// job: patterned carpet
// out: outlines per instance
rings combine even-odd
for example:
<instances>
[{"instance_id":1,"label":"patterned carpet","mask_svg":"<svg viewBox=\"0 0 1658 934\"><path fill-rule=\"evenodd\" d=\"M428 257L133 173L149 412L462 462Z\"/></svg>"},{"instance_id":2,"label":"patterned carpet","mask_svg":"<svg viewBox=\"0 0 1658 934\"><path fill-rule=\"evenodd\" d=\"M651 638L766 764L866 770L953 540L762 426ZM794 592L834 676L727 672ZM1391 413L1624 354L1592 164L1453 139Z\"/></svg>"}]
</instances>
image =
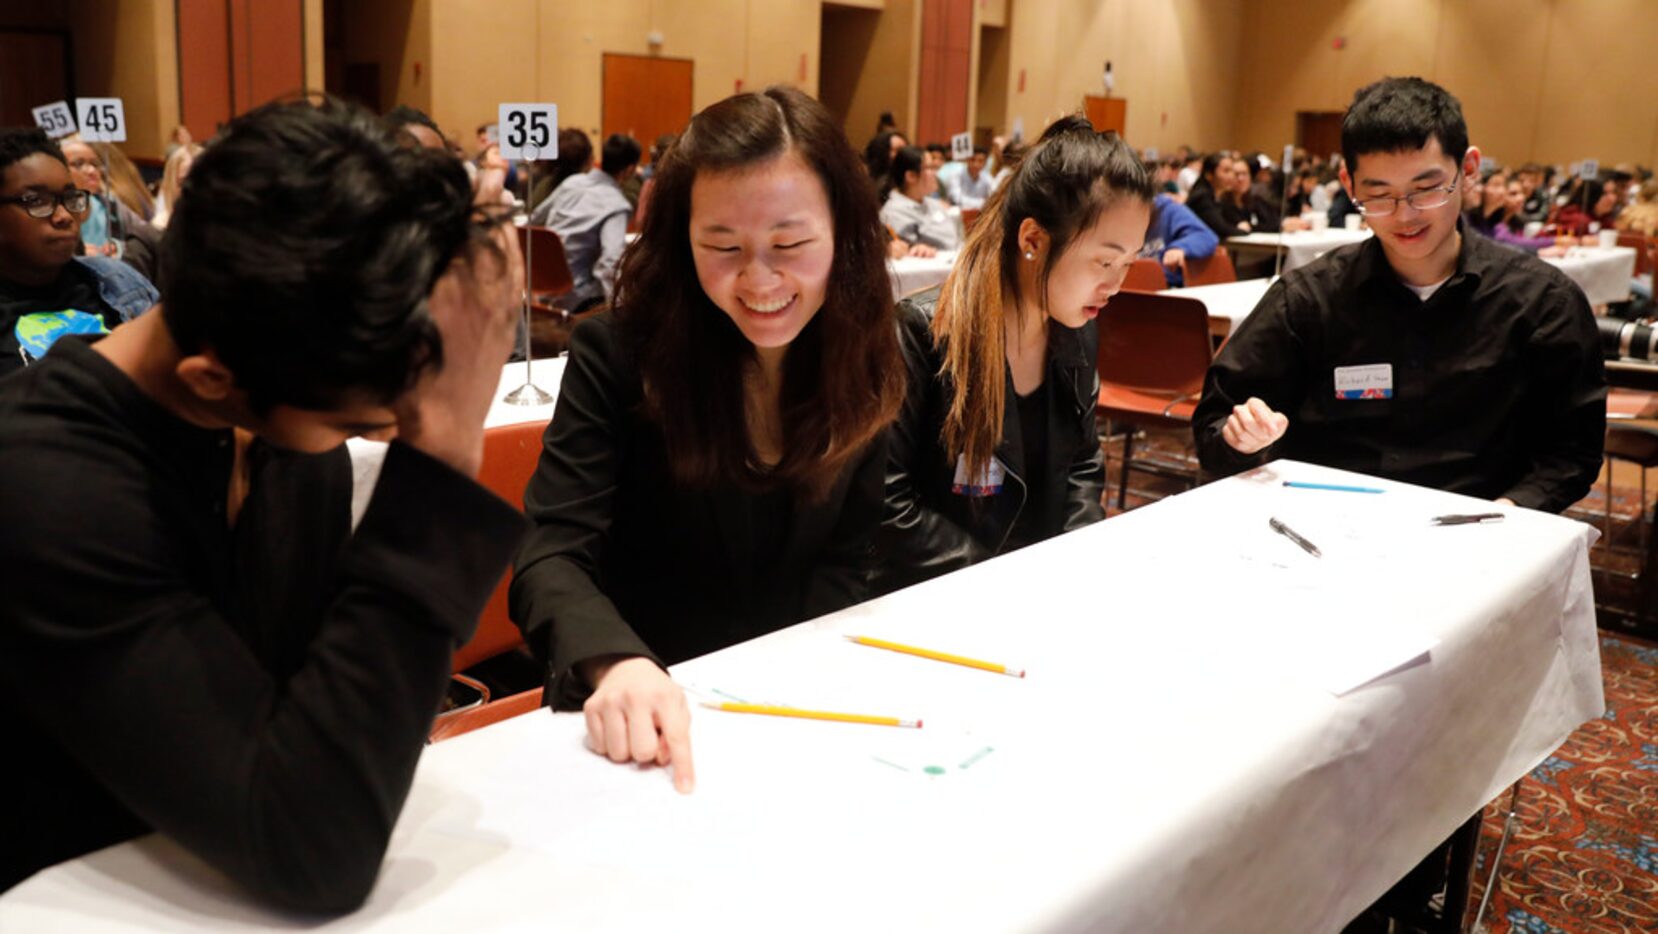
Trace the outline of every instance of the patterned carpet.
<instances>
[{"instance_id":1,"label":"patterned carpet","mask_svg":"<svg viewBox=\"0 0 1658 934\"><path fill-rule=\"evenodd\" d=\"M1485 929L1493 934L1619 934L1658 931L1658 644L1621 636L1602 635L1602 660L1608 710L1603 718L1583 726L1523 783L1517 806L1518 817L1487 913ZM1494 852L1503 826L1496 805L1487 809L1480 852L1485 860ZM1477 876L1473 901L1482 897L1484 869Z\"/></svg>"},{"instance_id":2,"label":"patterned carpet","mask_svg":"<svg viewBox=\"0 0 1658 934\"><path fill-rule=\"evenodd\" d=\"M1629 485L1634 479L1620 472L1610 531L1591 551L1602 634L1602 658L1607 710L1603 717L1583 726L1521 785L1514 833L1508 845L1482 929L1492 934L1624 934L1658 932L1658 644L1651 621L1640 621L1640 591L1626 575L1638 569L1639 520L1647 510ZM1194 464L1188 433L1153 431L1136 441L1136 457L1146 454L1166 464ZM1470 915L1484 892L1485 863L1495 851L1502 829L1501 806L1507 804L1507 796L1486 809ZM1125 505L1130 509L1186 489L1185 481L1132 472ZM1567 514L1603 528L1604 494L1599 486ZM1107 515L1117 515L1117 461L1122 445L1107 444Z\"/></svg>"}]
</instances>

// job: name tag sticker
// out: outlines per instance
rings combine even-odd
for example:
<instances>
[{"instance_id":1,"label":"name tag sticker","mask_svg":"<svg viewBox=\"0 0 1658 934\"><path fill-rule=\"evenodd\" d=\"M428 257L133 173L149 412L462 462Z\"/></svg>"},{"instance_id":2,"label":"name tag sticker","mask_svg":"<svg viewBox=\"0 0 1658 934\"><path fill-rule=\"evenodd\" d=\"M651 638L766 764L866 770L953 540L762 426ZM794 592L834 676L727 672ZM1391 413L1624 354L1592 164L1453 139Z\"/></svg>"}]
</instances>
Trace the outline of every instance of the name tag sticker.
<instances>
[{"instance_id":1,"label":"name tag sticker","mask_svg":"<svg viewBox=\"0 0 1658 934\"><path fill-rule=\"evenodd\" d=\"M973 497L993 496L999 494L1003 488L1005 477L1005 469L996 458L992 458L981 476L971 476L965 460L965 455L960 455L956 465L952 488L955 494Z\"/></svg>"},{"instance_id":2,"label":"name tag sticker","mask_svg":"<svg viewBox=\"0 0 1658 934\"><path fill-rule=\"evenodd\" d=\"M1393 373L1391 363L1365 365L1334 368L1334 384L1336 398L1345 400L1388 399L1393 398Z\"/></svg>"}]
</instances>

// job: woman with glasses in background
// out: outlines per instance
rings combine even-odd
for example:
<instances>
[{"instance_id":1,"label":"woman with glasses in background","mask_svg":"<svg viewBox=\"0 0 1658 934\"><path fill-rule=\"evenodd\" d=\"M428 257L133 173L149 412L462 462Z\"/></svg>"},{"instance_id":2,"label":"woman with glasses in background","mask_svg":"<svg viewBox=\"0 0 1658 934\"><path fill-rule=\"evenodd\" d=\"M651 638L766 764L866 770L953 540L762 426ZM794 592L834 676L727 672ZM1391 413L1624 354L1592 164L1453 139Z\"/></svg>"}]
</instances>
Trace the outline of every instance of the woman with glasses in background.
<instances>
[{"instance_id":1,"label":"woman with glasses in background","mask_svg":"<svg viewBox=\"0 0 1658 934\"><path fill-rule=\"evenodd\" d=\"M101 256L82 256L80 232L93 200L85 189L77 186L62 149L37 128L0 130L0 377L38 359L64 334L101 334L151 308L158 298L148 279L121 263Z\"/></svg>"}]
</instances>

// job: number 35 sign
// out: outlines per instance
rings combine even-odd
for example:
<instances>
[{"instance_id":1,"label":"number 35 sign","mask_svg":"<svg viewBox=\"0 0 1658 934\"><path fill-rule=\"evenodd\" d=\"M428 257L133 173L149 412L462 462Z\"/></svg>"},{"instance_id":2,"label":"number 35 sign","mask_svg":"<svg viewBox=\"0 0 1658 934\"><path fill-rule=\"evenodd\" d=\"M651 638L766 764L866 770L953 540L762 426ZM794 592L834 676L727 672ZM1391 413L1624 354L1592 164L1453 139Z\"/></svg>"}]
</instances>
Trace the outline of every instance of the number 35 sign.
<instances>
[{"instance_id":1,"label":"number 35 sign","mask_svg":"<svg viewBox=\"0 0 1658 934\"><path fill-rule=\"evenodd\" d=\"M499 125L498 138L501 156L509 160L532 161L553 160L557 158L557 105L540 103L501 103L498 112Z\"/></svg>"}]
</instances>

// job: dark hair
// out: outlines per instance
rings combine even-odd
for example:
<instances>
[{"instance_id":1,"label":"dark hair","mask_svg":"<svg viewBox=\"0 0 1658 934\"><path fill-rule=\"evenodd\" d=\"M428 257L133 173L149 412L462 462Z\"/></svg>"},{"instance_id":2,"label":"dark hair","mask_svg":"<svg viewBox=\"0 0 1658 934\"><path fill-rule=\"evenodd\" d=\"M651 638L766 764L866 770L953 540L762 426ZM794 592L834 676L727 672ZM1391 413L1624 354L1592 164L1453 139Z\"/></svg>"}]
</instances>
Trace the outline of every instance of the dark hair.
<instances>
[{"instance_id":1,"label":"dark hair","mask_svg":"<svg viewBox=\"0 0 1658 934\"><path fill-rule=\"evenodd\" d=\"M654 143L651 152L651 157L653 163L659 160L674 144L677 139L677 135L672 133L659 134Z\"/></svg>"},{"instance_id":2,"label":"dark hair","mask_svg":"<svg viewBox=\"0 0 1658 934\"><path fill-rule=\"evenodd\" d=\"M389 132L395 133L401 131L406 125L417 124L429 128L441 138L447 139L439 127L431 117L419 109L405 105L398 105L381 118L383 124Z\"/></svg>"},{"instance_id":3,"label":"dark hair","mask_svg":"<svg viewBox=\"0 0 1658 934\"><path fill-rule=\"evenodd\" d=\"M907 173L912 172L921 173L925 164L924 150L914 146L905 146L892 156L887 175L883 180L879 192L879 200L884 203L894 189L902 191Z\"/></svg>"},{"instance_id":4,"label":"dark hair","mask_svg":"<svg viewBox=\"0 0 1658 934\"><path fill-rule=\"evenodd\" d=\"M925 143L924 150L927 152L934 152L949 155L951 151L950 147L940 142L934 142Z\"/></svg>"},{"instance_id":5,"label":"dark hair","mask_svg":"<svg viewBox=\"0 0 1658 934\"><path fill-rule=\"evenodd\" d=\"M1437 139L1444 154L1459 165L1469 146L1467 127L1458 100L1440 86L1417 77L1383 79L1358 90L1342 121L1341 136L1342 155L1348 172L1356 176L1359 157L1366 153L1393 153L1424 148L1430 138Z\"/></svg>"},{"instance_id":6,"label":"dark hair","mask_svg":"<svg viewBox=\"0 0 1658 934\"><path fill-rule=\"evenodd\" d=\"M483 226L472 223L470 183L459 162L444 152L402 146L368 110L335 99L270 103L232 120L195 161L165 232L159 270L164 320L174 340L186 354L211 348L232 373L256 413L281 404L320 411L359 399L387 403L406 391L425 366L442 363L441 339L425 304L437 280L457 253L486 237Z\"/></svg>"},{"instance_id":7,"label":"dark hair","mask_svg":"<svg viewBox=\"0 0 1658 934\"><path fill-rule=\"evenodd\" d=\"M973 155L988 156L989 151L987 147L980 145L975 145L972 150Z\"/></svg>"},{"instance_id":8,"label":"dark hair","mask_svg":"<svg viewBox=\"0 0 1658 934\"><path fill-rule=\"evenodd\" d=\"M1204 155L1200 170L1199 179L1206 181L1217 170L1222 162L1233 158L1229 152L1221 150Z\"/></svg>"},{"instance_id":9,"label":"dark hair","mask_svg":"<svg viewBox=\"0 0 1658 934\"><path fill-rule=\"evenodd\" d=\"M636 246L623 253L614 300L614 315L638 361L645 388L647 413L661 429L675 479L693 488L735 482L756 490L786 484L810 499L825 496L847 464L895 417L905 389L885 262L888 237L880 221L872 187L837 122L822 105L795 88L776 86L722 100L697 114L657 170L651 201ZM823 305L786 351L781 396L784 454L772 469L759 468L745 418L744 379L755 349L700 287L689 238L692 187L699 174L736 171L765 163L795 152L823 181L833 220L834 255Z\"/></svg>"},{"instance_id":10,"label":"dark hair","mask_svg":"<svg viewBox=\"0 0 1658 934\"><path fill-rule=\"evenodd\" d=\"M587 171L592 161L593 149L590 139L584 131L576 128L567 127L559 130L557 142L558 152L551 174L552 188L556 188L565 179Z\"/></svg>"},{"instance_id":11,"label":"dark hair","mask_svg":"<svg viewBox=\"0 0 1658 934\"><path fill-rule=\"evenodd\" d=\"M614 176L629 168L637 165L641 158L642 152L640 144L630 136L623 134L612 134L604 141L601 158L601 169L607 174Z\"/></svg>"},{"instance_id":12,"label":"dark hair","mask_svg":"<svg viewBox=\"0 0 1658 934\"><path fill-rule=\"evenodd\" d=\"M891 142L894 135L904 139L902 132L886 131L877 134L865 147L864 158L869 177L879 182L886 177L891 164Z\"/></svg>"},{"instance_id":13,"label":"dark hair","mask_svg":"<svg viewBox=\"0 0 1658 934\"><path fill-rule=\"evenodd\" d=\"M943 374L949 378L953 392L940 437L948 454L963 455L973 471L987 465L1001 436L1005 386L1005 320L1008 313L1017 314L1021 298L1017 276L1020 224L1029 217L1047 233L1051 243L1037 279L1037 303L1045 309L1051 271L1079 234L1089 229L1107 208L1125 198L1150 206L1154 203L1155 185L1135 152L1114 133L1097 133L1084 117L1072 115L1055 121L988 199L940 293L933 324L934 341L944 350Z\"/></svg>"},{"instance_id":14,"label":"dark hair","mask_svg":"<svg viewBox=\"0 0 1658 934\"><path fill-rule=\"evenodd\" d=\"M51 139L39 127L0 128L0 173L14 164L33 155L43 153L66 165L66 160L57 142Z\"/></svg>"}]
</instances>

